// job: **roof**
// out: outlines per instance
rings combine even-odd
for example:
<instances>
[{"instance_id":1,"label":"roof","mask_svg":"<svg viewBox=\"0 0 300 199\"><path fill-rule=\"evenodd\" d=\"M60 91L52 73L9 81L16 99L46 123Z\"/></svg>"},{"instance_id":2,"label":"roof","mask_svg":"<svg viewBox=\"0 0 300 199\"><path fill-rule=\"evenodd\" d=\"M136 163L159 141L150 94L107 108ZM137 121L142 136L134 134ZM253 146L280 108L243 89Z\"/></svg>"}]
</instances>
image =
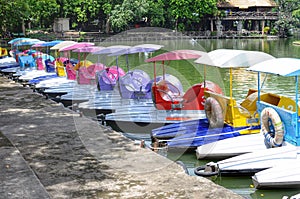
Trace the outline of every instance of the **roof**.
<instances>
[{"instance_id":1,"label":"roof","mask_svg":"<svg viewBox=\"0 0 300 199\"><path fill-rule=\"evenodd\" d=\"M275 7L278 5L272 0L222 0L218 2L218 7L225 7L223 8L236 7L242 9L246 9L250 7Z\"/></svg>"}]
</instances>

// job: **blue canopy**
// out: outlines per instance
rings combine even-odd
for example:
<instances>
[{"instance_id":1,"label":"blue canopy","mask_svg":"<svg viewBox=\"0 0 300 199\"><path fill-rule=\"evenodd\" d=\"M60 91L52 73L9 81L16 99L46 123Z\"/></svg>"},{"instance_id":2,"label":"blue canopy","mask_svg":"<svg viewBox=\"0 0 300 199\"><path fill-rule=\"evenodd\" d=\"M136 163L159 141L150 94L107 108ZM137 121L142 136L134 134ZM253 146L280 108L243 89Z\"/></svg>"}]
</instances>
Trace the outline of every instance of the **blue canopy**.
<instances>
[{"instance_id":1,"label":"blue canopy","mask_svg":"<svg viewBox=\"0 0 300 199\"><path fill-rule=\"evenodd\" d=\"M8 44L12 44L18 41L23 40L27 40L31 38L27 38L21 37L23 38L16 38L9 41Z\"/></svg>"},{"instance_id":2,"label":"blue canopy","mask_svg":"<svg viewBox=\"0 0 300 199\"><path fill-rule=\"evenodd\" d=\"M29 40L22 41L16 44L16 46L25 46L29 45L32 46L32 45L37 43L42 41L38 39L27 39Z\"/></svg>"},{"instance_id":3,"label":"blue canopy","mask_svg":"<svg viewBox=\"0 0 300 199\"><path fill-rule=\"evenodd\" d=\"M40 46L45 47L51 47L56 45L57 44L61 43L63 41L61 40L54 40L52 41L46 42L41 44Z\"/></svg>"}]
</instances>

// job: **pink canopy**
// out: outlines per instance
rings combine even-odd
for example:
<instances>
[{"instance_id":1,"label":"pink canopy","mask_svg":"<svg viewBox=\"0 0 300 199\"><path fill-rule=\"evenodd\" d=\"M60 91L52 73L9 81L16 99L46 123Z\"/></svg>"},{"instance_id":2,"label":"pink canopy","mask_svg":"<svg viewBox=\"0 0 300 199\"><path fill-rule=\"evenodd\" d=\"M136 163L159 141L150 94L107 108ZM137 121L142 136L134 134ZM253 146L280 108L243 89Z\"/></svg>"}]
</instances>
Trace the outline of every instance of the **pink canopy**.
<instances>
[{"instance_id":1,"label":"pink canopy","mask_svg":"<svg viewBox=\"0 0 300 199\"><path fill-rule=\"evenodd\" d=\"M200 57L204 54L204 52L195 50L175 50L173 51L167 52L145 60L145 62L154 62L159 61L176 60L181 60L192 59L196 59Z\"/></svg>"},{"instance_id":2,"label":"pink canopy","mask_svg":"<svg viewBox=\"0 0 300 199\"><path fill-rule=\"evenodd\" d=\"M102 50L103 49L105 49L105 47L95 46L86 46L88 47L84 47L78 48L74 50L73 51L73 52L84 53L91 53Z\"/></svg>"},{"instance_id":3,"label":"pink canopy","mask_svg":"<svg viewBox=\"0 0 300 199\"><path fill-rule=\"evenodd\" d=\"M85 42L79 42L81 43L77 43L69 45L58 50L61 51L68 51L76 49L86 47L95 45L93 44L95 43Z\"/></svg>"},{"instance_id":4,"label":"pink canopy","mask_svg":"<svg viewBox=\"0 0 300 199\"><path fill-rule=\"evenodd\" d=\"M40 41L42 42L39 42L31 46L32 47L42 47L42 44L46 42L44 41Z\"/></svg>"}]
</instances>

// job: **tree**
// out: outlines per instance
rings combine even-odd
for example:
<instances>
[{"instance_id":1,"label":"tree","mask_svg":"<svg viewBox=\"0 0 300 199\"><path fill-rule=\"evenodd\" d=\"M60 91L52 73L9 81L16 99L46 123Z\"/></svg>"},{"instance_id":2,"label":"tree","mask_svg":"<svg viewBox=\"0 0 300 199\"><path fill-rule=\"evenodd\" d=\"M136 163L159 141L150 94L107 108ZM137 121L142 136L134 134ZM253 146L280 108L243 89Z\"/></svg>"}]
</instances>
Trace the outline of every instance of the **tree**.
<instances>
[{"instance_id":1,"label":"tree","mask_svg":"<svg viewBox=\"0 0 300 199\"><path fill-rule=\"evenodd\" d=\"M191 22L198 21L204 16L208 14L213 14L217 9L217 0L209 0L205 1L199 0L170 0L170 7L173 18L174 16L175 22L175 29L182 30L184 30L187 25L191 23Z\"/></svg>"},{"instance_id":2,"label":"tree","mask_svg":"<svg viewBox=\"0 0 300 199\"><path fill-rule=\"evenodd\" d=\"M60 10L60 6L59 3L58 5L56 0L38 0L40 1L32 0L28 0L28 3L31 11L30 14L29 23L33 23L34 27L41 28L48 28L52 25L55 18L59 15Z\"/></svg>"},{"instance_id":3,"label":"tree","mask_svg":"<svg viewBox=\"0 0 300 199\"><path fill-rule=\"evenodd\" d=\"M298 9L299 4L298 0L279 0L277 1L278 7L279 18L276 22L276 28L278 32L279 36L284 37L288 36L290 34L290 30L292 30L296 25L298 20L297 19L297 18L292 16L294 10Z\"/></svg>"},{"instance_id":4,"label":"tree","mask_svg":"<svg viewBox=\"0 0 300 199\"><path fill-rule=\"evenodd\" d=\"M27 1L22 0L6 1L2 0L0 1L1 9L0 13L1 19L1 28L2 32L10 30L11 31L23 31L23 33L25 33L24 24L25 21L29 19L30 11Z\"/></svg>"},{"instance_id":5,"label":"tree","mask_svg":"<svg viewBox=\"0 0 300 199\"><path fill-rule=\"evenodd\" d=\"M100 11L101 7L101 0L68 0L65 2L64 9L65 17L66 17L70 18L72 25L73 28L79 26L79 28L83 28L89 24L96 19L97 19L97 16Z\"/></svg>"},{"instance_id":6,"label":"tree","mask_svg":"<svg viewBox=\"0 0 300 199\"><path fill-rule=\"evenodd\" d=\"M142 18L146 16L148 12L149 6L149 4L147 0L139 0L141 1L135 0L124 0L122 4L119 4L115 5L113 10L111 10L110 17L109 19L112 27L116 32L128 29L128 26L132 23L142 20Z\"/></svg>"},{"instance_id":7,"label":"tree","mask_svg":"<svg viewBox=\"0 0 300 199\"><path fill-rule=\"evenodd\" d=\"M149 1L149 9L147 15L147 23L149 20L150 25L158 27L158 26L163 27L165 26L166 19L167 17L165 11L165 5L163 0L159 0L155 1Z\"/></svg>"},{"instance_id":8,"label":"tree","mask_svg":"<svg viewBox=\"0 0 300 199\"><path fill-rule=\"evenodd\" d=\"M294 10L292 14L293 18L295 18L297 20L297 24L296 27L300 28L300 8L296 9L298 10Z\"/></svg>"}]
</instances>

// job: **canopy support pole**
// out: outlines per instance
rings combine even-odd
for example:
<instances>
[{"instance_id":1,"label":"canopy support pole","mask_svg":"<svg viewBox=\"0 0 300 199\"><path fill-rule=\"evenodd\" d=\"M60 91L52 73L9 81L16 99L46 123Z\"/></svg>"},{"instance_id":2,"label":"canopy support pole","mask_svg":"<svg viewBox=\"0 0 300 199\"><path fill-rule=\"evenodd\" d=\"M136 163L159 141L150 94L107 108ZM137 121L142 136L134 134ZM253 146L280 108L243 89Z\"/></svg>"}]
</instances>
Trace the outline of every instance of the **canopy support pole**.
<instances>
[{"instance_id":1,"label":"canopy support pole","mask_svg":"<svg viewBox=\"0 0 300 199\"><path fill-rule=\"evenodd\" d=\"M261 90L260 83L260 72L256 73L258 74L258 78L257 76L258 82L258 102L260 102L260 94Z\"/></svg>"},{"instance_id":2,"label":"canopy support pole","mask_svg":"<svg viewBox=\"0 0 300 199\"><path fill-rule=\"evenodd\" d=\"M206 88L206 65L204 65L204 76L203 74L204 78L204 88Z\"/></svg>"},{"instance_id":3,"label":"canopy support pole","mask_svg":"<svg viewBox=\"0 0 300 199\"><path fill-rule=\"evenodd\" d=\"M156 62L154 60L154 83L156 86Z\"/></svg>"},{"instance_id":4,"label":"canopy support pole","mask_svg":"<svg viewBox=\"0 0 300 199\"><path fill-rule=\"evenodd\" d=\"M296 83L295 89L296 95L295 93L296 100L295 98L296 105L296 109L295 107L296 111L296 116L297 118L296 123L295 125L296 129L295 133L296 132L296 136L300 136L298 135L297 134L299 133L298 130L298 121L299 115L298 117L299 113L298 115L298 108L299 110L298 105L298 89L299 91L298 87L298 83L299 79L298 81L298 76L295 76L295 82L296 80L295 84Z\"/></svg>"},{"instance_id":5,"label":"canopy support pole","mask_svg":"<svg viewBox=\"0 0 300 199\"><path fill-rule=\"evenodd\" d=\"M233 94L232 88L233 90L232 86L233 88L232 83L233 83L232 80L232 68L230 68L230 98L232 101L233 95Z\"/></svg>"}]
</instances>

